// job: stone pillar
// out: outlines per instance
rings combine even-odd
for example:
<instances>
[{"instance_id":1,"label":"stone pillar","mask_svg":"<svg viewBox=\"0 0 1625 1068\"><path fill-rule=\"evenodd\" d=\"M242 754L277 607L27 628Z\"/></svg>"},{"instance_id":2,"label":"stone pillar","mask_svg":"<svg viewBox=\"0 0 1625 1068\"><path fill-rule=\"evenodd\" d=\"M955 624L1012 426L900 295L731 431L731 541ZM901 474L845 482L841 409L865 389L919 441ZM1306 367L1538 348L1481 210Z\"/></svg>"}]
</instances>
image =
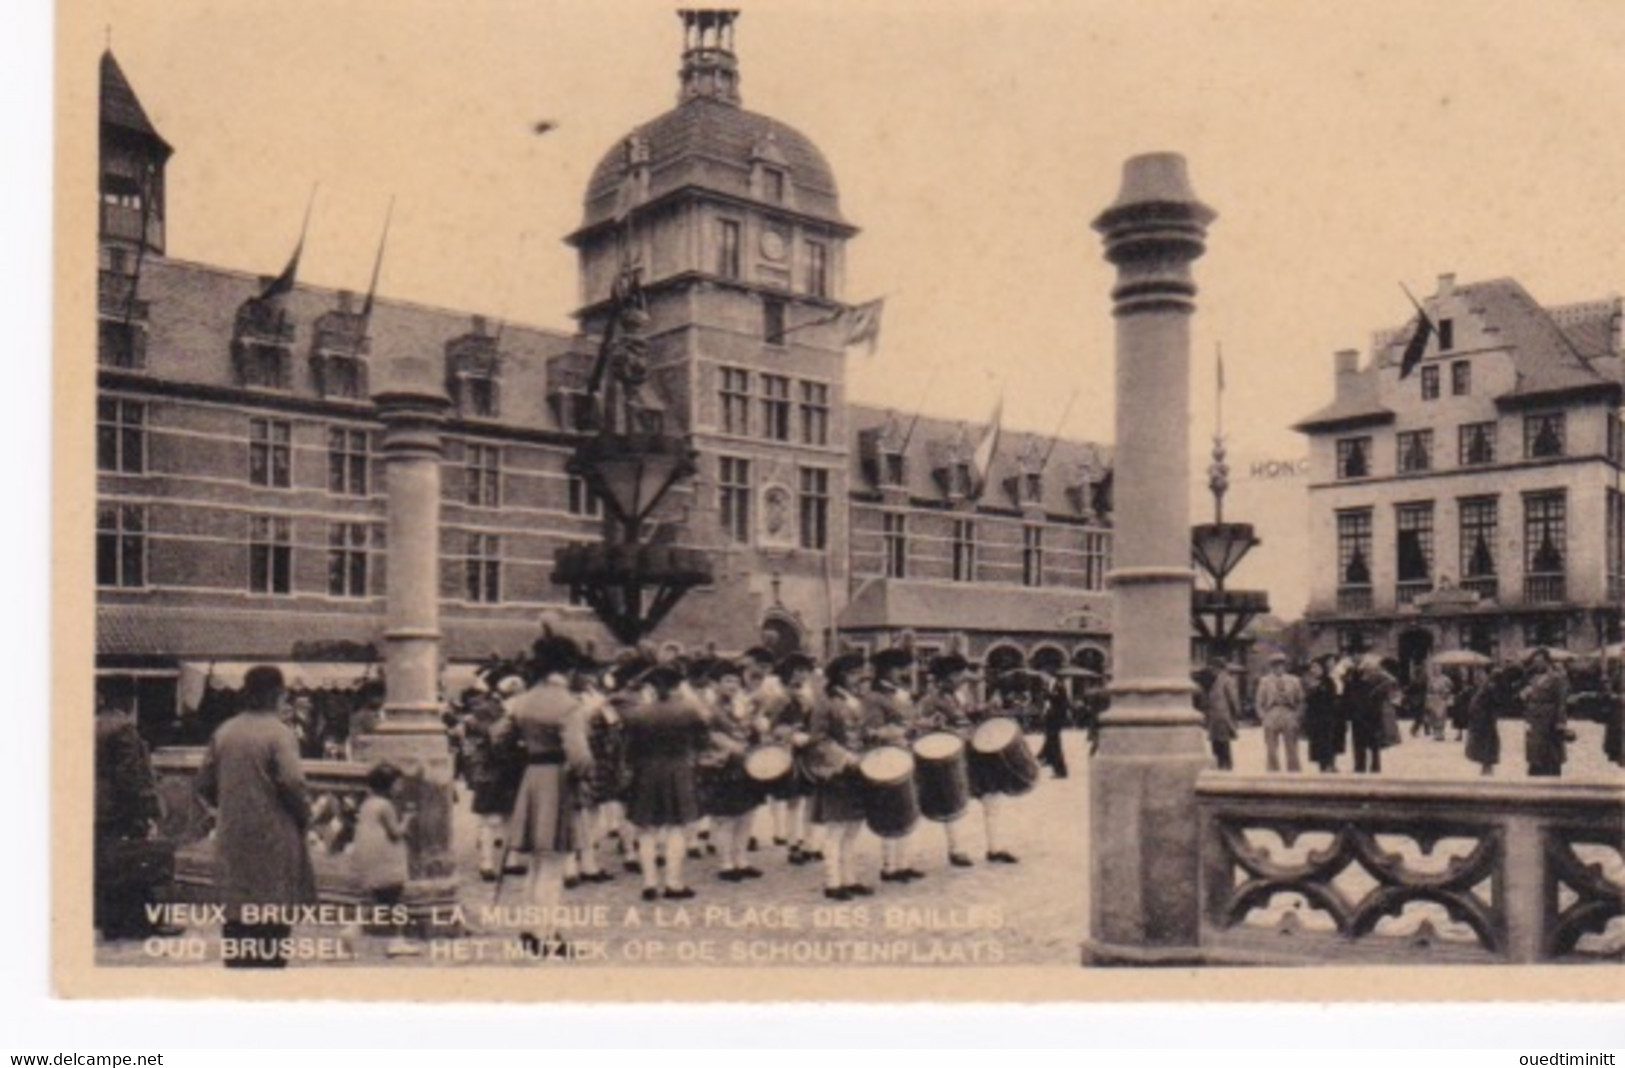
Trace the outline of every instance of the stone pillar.
<instances>
[{"instance_id":1,"label":"stone pillar","mask_svg":"<svg viewBox=\"0 0 1625 1068\"><path fill-rule=\"evenodd\" d=\"M376 394L374 400L384 428L382 451L385 467L387 503L387 596L384 718L376 733L362 738L355 759L368 764L385 759L402 768L407 778L405 797L417 810L409 840L411 873L406 902L416 909L452 901L457 886L451 833L453 763L440 713L439 555L442 431L449 400L434 388L402 388Z\"/></svg>"},{"instance_id":2,"label":"stone pillar","mask_svg":"<svg viewBox=\"0 0 1625 1068\"><path fill-rule=\"evenodd\" d=\"M1108 576L1114 607L1112 708L1101 718L1100 744L1091 771L1091 928L1084 959L1095 964L1189 964L1199 961L1199 838L1194 782L1209 762L1203 721L1192 705L1190 647L1193 576L1189 507L1190 317L1195 309L1190 263L1204 252L1205 227L1215 216L1190 190L1183 156L1160 152L1128 159L1118 200L1094 222L1119 273L1112 293L1116 323L1116 413L1114 570Z\"/></svg>"}]
</instances>

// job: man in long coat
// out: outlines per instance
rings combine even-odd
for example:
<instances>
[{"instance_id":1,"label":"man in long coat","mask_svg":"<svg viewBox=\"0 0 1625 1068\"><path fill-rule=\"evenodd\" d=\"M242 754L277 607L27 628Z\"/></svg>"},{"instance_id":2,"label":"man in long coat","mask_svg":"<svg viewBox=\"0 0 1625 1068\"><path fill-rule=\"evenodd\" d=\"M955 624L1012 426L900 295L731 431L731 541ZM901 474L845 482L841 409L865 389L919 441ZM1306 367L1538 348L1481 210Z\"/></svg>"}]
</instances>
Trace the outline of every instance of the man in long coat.
<instances>
[{"instance_id":1,"label":"man in long coat","mask_svg":"<svg viewBox=\"0 0 1625 1068\"><path fill-rule=\"evenodd\" d=\"M1232 743L1238 735L1236 724L1242 712L1240 691L1230 664L1223 659L1215 657L1211 663L1213 680L1208 689L1205 713L1211 746L1219 770L1233 770Z\"/></svg>"},{"instance_id":2,"label":"man in long coat","mask_svg":"<svg viewBox=\"0 0 1625 1068\"><path fill-rule=\"evenodd\" d=\"M1526 755L1529 776L1560 776L1565 759L1567 730L1566 711L1568 688L1565 673L1553 663L1550 653L1545 648L1537 648L1529 656L1530 681L1521 693L1526 724Z\"/></svg>"},{"instance_id":3,"label":"man in long coat","mask_svg":"<svg viewBox=\"0 0 1625 1068\"><path fill-rule=\"evenodd\" d=\"M227 967L280 967L286 964L281 942L291 933L289 923L242 923L242 906L296 905L315 901L314 871L305 840L310 812L296 735L278 716L284 697L284 677L276 667L258 665L245 675L242 711L219 727L209 744L198 778L198 795L217 810L215 841L215 888L219 900L227 906L223 953Z\"/></svg>"}]
</instances>

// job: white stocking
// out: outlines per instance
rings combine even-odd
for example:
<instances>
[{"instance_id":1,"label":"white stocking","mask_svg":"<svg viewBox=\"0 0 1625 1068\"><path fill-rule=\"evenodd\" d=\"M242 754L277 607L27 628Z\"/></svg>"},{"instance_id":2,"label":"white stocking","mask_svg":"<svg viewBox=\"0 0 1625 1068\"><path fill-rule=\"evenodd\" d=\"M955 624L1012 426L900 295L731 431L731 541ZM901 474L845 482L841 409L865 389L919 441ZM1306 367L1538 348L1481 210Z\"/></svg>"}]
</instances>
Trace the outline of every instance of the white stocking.
<instances>
[{"instance_id":1,"label":"white stocking","mask_svg":"<svg viewBox=\"0 0 1625 1068\"><path fill-rule=\"evenodd\" d=\"M683 827L679 825L666 829L666 869L665 884L668 889L681 889L687 887L683 875L684 862L686 858L686 845Z\"/></svg>"},{"instance_id":2,"label":"white stocking","mask_svg":"<svg viewBox=\"0 0 1625 1068\"><path fill-rule=\"evenodd\" d=\"M999 852L1002 848L1000 834L1005 798L1002 794L988 794L981 799L983 808L988 852Z\"/></svg>"}]
</instances>

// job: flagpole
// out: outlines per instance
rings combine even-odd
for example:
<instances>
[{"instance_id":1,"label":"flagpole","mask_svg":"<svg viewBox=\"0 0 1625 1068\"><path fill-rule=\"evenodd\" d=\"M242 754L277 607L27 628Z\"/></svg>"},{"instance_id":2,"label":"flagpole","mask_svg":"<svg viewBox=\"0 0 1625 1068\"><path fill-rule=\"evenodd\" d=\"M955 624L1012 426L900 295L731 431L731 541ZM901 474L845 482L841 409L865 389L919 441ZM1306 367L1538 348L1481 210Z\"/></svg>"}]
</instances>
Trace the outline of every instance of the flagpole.
<instances>
[{"instance_id":1,"label":"flagpole","mask_svg":"<svg viewBox=\"0 0 1625 1068\"><path fill-rule=\"evenodd\" d=\"M1079 390L1075 387L1070 395L1065 407L1039 465L1040 474L1045 470L1059 439L1062 430L1078 395Z\"/></svg>"},{"instance_id":2,"label":"flagpole","mask_svg":"<svg viewBox=\"0 0 1625 1068\"><path fill-rule=\"evenodd\" d=\"M391 224L395 197L393 193L389 201L367 293L362 309L363 333L370 321L381 273L381 268Z\"/></svg>"},{"instance_id":3,"label":"flagpole","mask_svg":"<svg viewBox=\"0 0 1625 1068\"><path fill-rule=\"evenodd\" d=\"M920 395L920 404L910 421L909 425L899 446L899 453L906 455L907 449L922 413L925 401L929 396L941 369L940 363L933 366L932 373Z\"/></svg>"}]
</instances>

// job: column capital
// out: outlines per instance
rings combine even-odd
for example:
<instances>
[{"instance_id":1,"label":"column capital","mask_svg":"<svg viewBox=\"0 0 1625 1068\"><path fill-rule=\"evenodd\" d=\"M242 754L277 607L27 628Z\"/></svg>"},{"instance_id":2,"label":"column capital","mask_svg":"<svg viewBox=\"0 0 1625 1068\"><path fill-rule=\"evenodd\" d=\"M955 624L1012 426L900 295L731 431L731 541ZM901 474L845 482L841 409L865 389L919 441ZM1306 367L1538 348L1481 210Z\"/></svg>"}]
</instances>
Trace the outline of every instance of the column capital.
<instances>
[{"instance_id":1,"label":"column capital","mask_svg":"<svg viewBox=\"0 0 1625 1068\"><path fill-rule=\"evenodd\" d=\"M1206 226L1216 218L1216 213L1196 197L1190 185L1185 158L1177 153L1151 153L1130 158L1124 163L1122 185L1116 201L1094 220L1093 227L1104 236L1106 259L1119 267L1119 280L1112 293L1115 316L1164 311L1192 314L1196 290L1188 265L1205 252Z\"/></svg>"}]
</instances>

